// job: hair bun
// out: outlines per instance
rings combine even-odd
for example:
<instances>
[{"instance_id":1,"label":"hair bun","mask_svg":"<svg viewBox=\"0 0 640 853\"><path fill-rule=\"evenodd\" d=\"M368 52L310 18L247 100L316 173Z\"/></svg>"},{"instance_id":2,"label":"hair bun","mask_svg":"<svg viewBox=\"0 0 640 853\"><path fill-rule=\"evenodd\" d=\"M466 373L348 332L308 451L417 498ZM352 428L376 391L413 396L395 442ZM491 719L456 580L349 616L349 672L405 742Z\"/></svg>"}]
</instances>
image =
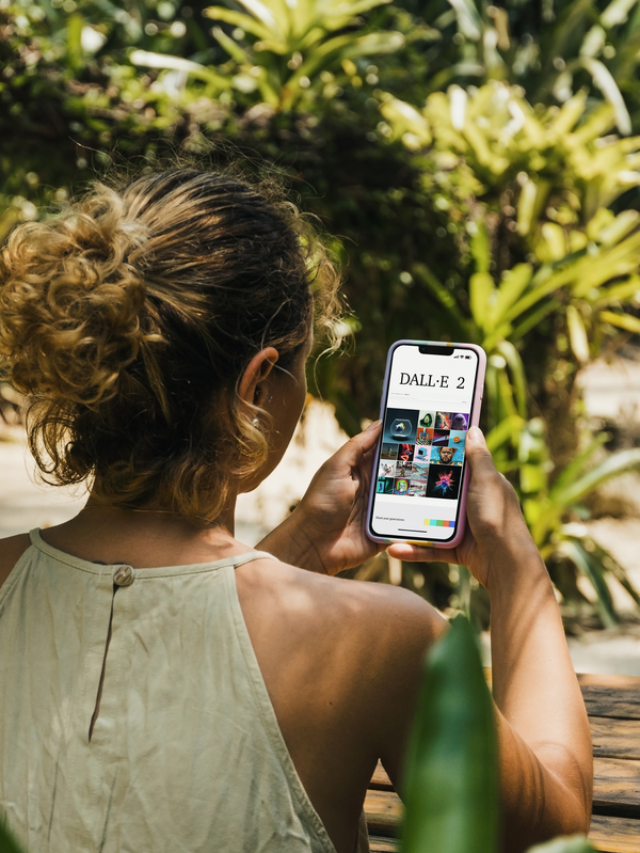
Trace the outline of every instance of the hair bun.
<instances>
[{"instance_id":1,"label":"hair bun","mask_svg":"<svg viewBox=\"0 0 640 853\"><path fill-rule=\"evenodd\" d=\"M109 189L99 186L99 191L80 206L57 219L42 223L30 223L17 227L9 238L0 260L0 355L8 366L7 377L17 389L36 399L58 399L93 408L117 394L119 376L136 359L144 342L160 336L144 332L141 312L145 293L141 272L131 260L145 239L144 227L126 218L121 199Z\"/></svg>"}]
</instances>

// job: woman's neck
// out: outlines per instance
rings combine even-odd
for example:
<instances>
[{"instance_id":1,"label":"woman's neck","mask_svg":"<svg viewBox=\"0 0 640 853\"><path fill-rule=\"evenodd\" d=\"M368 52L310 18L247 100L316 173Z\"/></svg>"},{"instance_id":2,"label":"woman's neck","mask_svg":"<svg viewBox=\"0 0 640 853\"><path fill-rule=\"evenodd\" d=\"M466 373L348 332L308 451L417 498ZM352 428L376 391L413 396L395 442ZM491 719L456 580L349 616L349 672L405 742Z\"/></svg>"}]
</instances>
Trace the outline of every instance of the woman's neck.
<instances>
[{"instance_id":1,"label":"woman's neck","mask_svg":"<svg viewBox=\"0 0 640 853\"><path fill-rule=\"evenodd\" d=\"M109 564L126 563L136 568L148 568L172 565L181 565L210 562L244 552L247 548L235 540L233 520L236 496L213 522L187 518L150 503L142 507L129 508L111 505L93 495L76 517L65 523L44 531L43 538L55 548L85 560Z\"/></svg>"}]
</instances>

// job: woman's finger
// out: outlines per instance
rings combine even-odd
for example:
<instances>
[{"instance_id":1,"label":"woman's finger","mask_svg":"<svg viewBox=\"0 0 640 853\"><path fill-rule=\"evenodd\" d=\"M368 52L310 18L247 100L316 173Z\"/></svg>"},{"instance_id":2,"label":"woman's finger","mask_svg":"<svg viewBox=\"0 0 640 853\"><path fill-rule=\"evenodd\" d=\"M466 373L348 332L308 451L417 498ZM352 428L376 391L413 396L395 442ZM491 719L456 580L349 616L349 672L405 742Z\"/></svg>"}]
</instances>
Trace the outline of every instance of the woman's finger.
<instances>
[{"instance_id":1,"label":"woman's finger","mask_svg":"<svg viewBox=\"0 0 640 853\"><path fill-rule=\"evenodd\" d=\"M492 457L485 440L482 430L477 426L472 426L468 429L465 445L465 453L468 461L470 461L473 468L478 468L480 473L488 473L495 469Z\"/></svg>"},{"instance_id":2,"label":"woman's finger","mask_svg":"<svg viewBox=\"0 0 640 853\"><path fill-rule=\"evenodd\" d=\"M350 470L360 464L363 458L373 450L378 440L381 429L381 421L375 421L367 429L353 437L336 452L330 461L331 461Z\"/></svg>"},{"instance_id":3,"label":"woman's finger","mask_svg":"<svg viewBox=\"0 0 640 853\"><path fill-rule=\"evenodd\" d=\"M391 556L407 562L429 562L433 561L451 563L457 564L460 560L455 549L435 548L429 547L417 546L407 543L394 543L387 548L387 553Z\"/></svg>"}]
</instances>

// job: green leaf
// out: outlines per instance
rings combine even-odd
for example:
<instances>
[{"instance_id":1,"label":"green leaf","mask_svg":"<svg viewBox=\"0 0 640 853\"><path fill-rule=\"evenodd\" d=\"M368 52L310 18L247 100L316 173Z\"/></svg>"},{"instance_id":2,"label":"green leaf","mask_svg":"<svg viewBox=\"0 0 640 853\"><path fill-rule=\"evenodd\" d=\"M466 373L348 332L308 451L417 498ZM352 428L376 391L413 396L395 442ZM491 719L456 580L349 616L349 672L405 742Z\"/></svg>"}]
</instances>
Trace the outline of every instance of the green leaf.
<instances>
[{"instance_id":1,"label":"green leaf","mask_svg":"<svg viewBox=\"0 0 640 853\"><path fill-rule=\"evenodd\" d=\"M448 323L446 330L454 340L463 340L479 342L478 337L465 320L454 297L426 265L422 263L416 263L411 267L412 274L426 286L446 312Z\"/></svg>"},{"instance_id":2,"label":"green leaf","mask_svg":"<svg viewBox=\"0 0 640 853\"><path fill-rule=\"evenodd\" d=\"M593 455L608 439L609 435L604 432L600 432L593 441L589 443L585 449L572 459L572 460L560 473L554 481L553 489L561 490L569 486L578 476L588 461Z\"/></svg>"},{"instance_id":3,"label":"green leaf","mask_svg":"<svg viewBox=\"0 0 640 853\"><path fill-rule=\"evenodd\" d=\"M13 837L9 830L5 827L4 823L0 820L0 853L25 853Z\"/></svg>"},{"instance_id":4,"label":"green leaf","mask_svg":"<svg viewBox=\"0 0 640 853\"><path fill-rule=\"evenodd\" d=\"M450 5L452 6L455 12L460 33L473 41L478 41L481 37L483 28L481 19L473 0L449 0Z\"/></svg>"},{"instance_id":5,"label":"green leaf","mask_svg":"<svg viewBox=\"0 0 640 853\"><path fill-rule=\"evenodd\" d=\"M238 44L235 40L226 35L220 27L214 26L212 29L212 34L219 43L236 62L247 65L251 64L250 57Z\"/></svg>"},{"instance_id":6,"label":"green leaf","mask_svg":"<svg viewBox=\"0 0 640 853\"><path fill-rule=\"evenodd\" d=\"M586 551L581 540L573 537L566 537L556 547L556 553L569 560L585 575L592 585L597 596L597 607L604 625L609 628L617 625L620 621L615 609L609 588L606 582L604 567Z\"/></svg>"},{"instance_id":7,"label":"green leaf","mask_svg":"<svg viewBox=\"0 0 640 853\"><path fill-rule=\"evenodd\" d=\"M600 17L600 23L607 29L627 21L629 11L638 3L638 0L613 0L603 12Z\"/></svg>"},{"instance_id":8,"label":"green leaf","mask_svg":"<svg viewBox=\"0 0 640 853\"><path fill-rule=\"evenodd\" d=\"M617 304L631 300L636 301L640 295L640 276L633 276L623 283L613 285L605 289L601 289L599 298L592 304L596 308L603 307L606 305Z\"/></svg>"},{"instance_id":9,"label":"green leaf","mask_svg":"<svg viewBox=\"0 0 640 853\"><path fill-rule=\"evenodd\" d=\"M606 322L617 327L640 335L640 319L625 313L616 313L604 310L600 312L599 317L601 321Z\"/></svg>"},{"instance_id":10,"label":"green leaf","mask_svg":"<svg viewBox=\"0 0 640 853\"><path fill-rule=\"evenodd\" d=\"M128 60L134 65L162 69L183 71L206 82L214 83L221 88L226 89L231 85L228 80L205 66L195 62L175 56L156 53L138 49L131 52Z\"/></svg>"},{"instance_id":11,"label":"green leaf","mask_svg":"<svg viewBox=\"0 0 640 853\"><path fill-rule=\"evenodd\" d=\"M481 221L475 223L476 229L470 242L470 249L476 265L476 271L482 273L488 273L490 268L491 258L491 250L488 233L484 223Z\"/></svg>"},{"instance_id":12,"label":"green leaf","mask_svg":"<svg viewBox=\"0 0 640 853\"><path fill-rule=\"evenodd\" d=\"M79 13L75 12L68 17L66 30L67 48L67 54L71 68L77 70L81 68L83 64L82 33L84 22L83 16Z\"/></svg>"},{"instance_id":13,"label":"green leaf","mask_svg":"<svg viewBox=\"0 0 640 853\"><path fill-rule=\"evenodd\" d=\"M471 312L474 320L480 328L490 332L492 328L493 315L497 299L497 293L492 276L487 272L478 272L471 276L469 283L469 296Z\"/></svg>"},{"instance_id":14,"label":"green leaf","mask_svg":"<svg viewBox=\"0 0 640 853\"><path fill-rule=\"evenodd\" d=\"M310 78L321 67L325 67L338 59L361 56L372 54L393 52L399 49L404 43L404 37L401 33L393 32L373 33L355 38L351 33L338 36L330 39L314 49L305 61L290 78L287 84L289 94L287 98L283 98L283 105L288 106L293 102L296 92L299 87L301 78L305 77Z\"/></svg>"},{"instance_id":15,"label":"green leaf","mask_svg":"<svg viewBox=\"0 0 640 853\"><path fill-rule=\"evenodd\" d=\"M589 360L590 354L588 339L585 327L581 317L577 309L572 303L567 306L567 324L571 348L578 361L582 364L586 364Z\"/></svg>"},{"instance_id":16,"label":"green leaf","mask_svg":"<svg viewBox=\"0 0 640 853\"><path fill-rule=\"evenodd\" d=\"M492 429L486 437L486 442L489 450L493 453L509 440L516 439L525 423L524 419L516 415L503 420Z\"/></svg>"},{"instance_id":17,"label":"green leaf","mask_svg":"<svg viewBox=\"0 0 640 853\"><path fill-rule=\"evenodd\" d=\"M558 139L573 129L585 111L587 96L586 92L580 91L566 101L552 122L548 125L547 132L548 136Z\"/></svg>"},{"instance_id":18,"label":"green leaf","mask_svg":"<svg viewBox=\"0 0 640 853\"><path fill-rule=\"evenodd\" d=\"M493 705L485 679L479 652L469 622L462 615L454 620L448 633L433 648L427 660L409 745L404 786L405 813L402 829L402 853L423 853L428 850L452 853L495 853L498 845L498 778L495 725Z\"/></svg>"},{"instance_id":19,"label":"green leaf","mask_svg":"<svg viewBox=\"0 0 640 853\"><path fill-rule=\"evenodd\" d=\"M269 31L273 33L277 32L279 37L283 38L288 28L288 23L287 18L282 9L278 10L280 13L276 19L275 10L258 0L237 0L243 6L266 27ZM272 3L272 8L276 5Z\"/></svg>"},{"instance_id":20,"label":"green leaf","mask_svg":"<svg viewBox=\"0 0 640 853\"><path fill-rule=\"evenodd\" d=\"M603 483L620 475L625 472L640 469L640 449L634 449L619 451L608 456L604 461L593 468L573 483L555 484L550 491L549 498L555 507L567 507L577 502Z\"/></svg>"},{"instance_id":21,"label":"green leaf","mask_svg":"<svg viewBox=\"0 0 640 853\"><path fill-rule=\"evenodd\" d=\"M596 853L596 851L585 836L577 835L557 838L545 843L529 848L528 853Z\"/></svg>"},{"instance_id":22,"label":"green leaf","mask_svg":"<svg viewBox=\"0 0 640 853\"><path fill-rule=\"evenodd\" d=\"M381 5L384 5L392 2L392 0L358 0L352 3L348 6L349 12L349 17L352 18ZM340 8L343 8L342 4Z\"/></svg>"},{"instance_id":23,"label":"green leaf","mask_svg":"<svg viewBox=\"0 0 640 853\"><path fill-rule=\"evenodd\" d=\"M344 55L350 57L366 56L378 53L392 53L402 48L405 43L405 38L402 33L393 31L383 32L370 33L359 37L352 41L351 45L347 46Z\"/></svg>"},{"instance_id":24,"label":"green leaf","mask_svg":"<svg viewBox=\"0 0 640 853\"><path fill-rule=\"evenodd\" d=\"M496 322L500 322L505 313L517 300L527 288L530 283L533 276L533 267L529 264L521 263L505 273L499 285L495 311L496 317Z\"/></svg>"},{"instance_id":25,"label":"green leaf","mask_svg":"<svg viewBox=\"0 0 640 853\"><path fill-rule=\"evenodd\" d=\"M640 213L634 210L625 210L615 217L612 223L601 230L599 236L601 243L606 246L611 246L617 244L628 235L631 231L637 227L640 222Z\"/></svg>"},{"instance_id":26,"label":"green leaf","mask_svg":"<svg viewBox=\"0 0 640 853\"><path fill-rule=\"evenodd\" d=\"M231 24L264 40L268 39L273 37L273 32L254 18L241 12L221 7L213 7L204 10L202 14L214 20L219 20Z\"/></svg>"},{"instance_id":27,"label":"green leaf","mask_svg":"<svg viewBox=\"0 0 640 853\"><path fill-rule=\"evenodd\" d=\"M593 553L600 561L607 570L611 573L637 604L640 604L640 594L630 580L626 571L615 559L609 552L600 547L597 543L592 541Z\"/></svg>"},{"instance_id":28,"label":"green leaf","mask_svg":"<svg viewBox=\"0 0 640 853\"><path fill-rule=\"evenodd\" d=\"M522 419L526 418L527 412L527 401L526 378L524 368L521 357L514 345L510 341L504 340L496 344L496 351L500 353L505 359L510 370L518 414Z\"/></svg>"},{"instance_id":29,"label":"green leaf","mask_svg":"<svg viewBox=\"0 0 640 853\"><path fill-rule=\"evenodd\" d=\"M599 88L606 99L613 108L618 129L625 136L631 134L632 128L631 119L619 88L609 69L600 61L593 57L581 57L581 63L591 74L595 85Z\"/></svg>"},{"instance_id":30,"label":"green leaf","mask_svg":"<svg viewBox=\"0 0 640 853\"><path fill-rule=\"evenodd\" d=\"M530 232L536 204L537 190L536 184L531 180L527 180L524 184L521 190L517 210L517 218L518 232L525 237Z\"/></svg>"}]
</instances>

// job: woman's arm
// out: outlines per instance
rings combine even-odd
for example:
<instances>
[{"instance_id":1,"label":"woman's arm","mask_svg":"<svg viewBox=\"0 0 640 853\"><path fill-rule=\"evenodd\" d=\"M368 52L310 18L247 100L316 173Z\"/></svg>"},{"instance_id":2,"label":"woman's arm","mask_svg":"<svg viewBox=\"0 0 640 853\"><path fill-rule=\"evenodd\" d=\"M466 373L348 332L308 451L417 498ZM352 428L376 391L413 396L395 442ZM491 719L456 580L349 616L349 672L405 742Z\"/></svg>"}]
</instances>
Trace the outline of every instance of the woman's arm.
<instances>
[{"instance_id":1,"label":"woman's arm","mask_svg":"<svg viewBox=\"0 0 640 853\"><path fill-rule=\"evenodd\" d=\"M493 690L497 710L503 804L507 851L523 850L532 843L559 834L587 830L590 818L593 774L590 732L587 715L567 648L560 614L547 570L531 538L519 508L514 490L495 468L479 428L470 429L465 447L472 472L467 502L468 530L458 549L422 549L407 545L392 545L389 552L404 560L442 560L467 565L489 592L492 610L491 619Z\"/></svg>"},{"instance_id":2,"label":"woman's arm","mask_svg":"<svg viewBox=\"0 0 640 853\"><path fill-rule=\"evenodd\" d=\"M388 548L391 555L406 560L444 561L467 565L489 592L492 604L493 691L497 709L503 800L507 851L522 851L535 842L562 833L587 830L590 815L592 783L591 743L587 716L565 642L561 619L548 573L529 534L512 487L496 470L480 429L470 429L465 447L472 476L467 501L468 529L458 549L426 549L398 543ZM364 534L371 462L380 427L376 424L350 441L319 470L297 510L258 545L286 562L330 575L363 561L381 549ZM441 628L423 601L403 590L392 590L404 599L392 608L387 596L380 595L380 608L371 605L366 615L368 652L366 666L373 692L366 702L377 710L371 738L382 745L380 754L395 783L400 784L403 757L424 651Z\"/></svg>"},{"instance_id":3,"label":"woman's arm","mask_svg":"<svg viewBox=\"0 0 640 853\"><path fill-rule=\"evenodd\" d=\"M366 513L368 504L370 477L375 447L380 434L380 422L375 422L368 429L351 439L318 470L302 500L290 516L255 546L272 554L285 563L320 573L332 575L358 565L378 553L384 546L369 539L365 532Z\"/></svg>"}]
</instances>

